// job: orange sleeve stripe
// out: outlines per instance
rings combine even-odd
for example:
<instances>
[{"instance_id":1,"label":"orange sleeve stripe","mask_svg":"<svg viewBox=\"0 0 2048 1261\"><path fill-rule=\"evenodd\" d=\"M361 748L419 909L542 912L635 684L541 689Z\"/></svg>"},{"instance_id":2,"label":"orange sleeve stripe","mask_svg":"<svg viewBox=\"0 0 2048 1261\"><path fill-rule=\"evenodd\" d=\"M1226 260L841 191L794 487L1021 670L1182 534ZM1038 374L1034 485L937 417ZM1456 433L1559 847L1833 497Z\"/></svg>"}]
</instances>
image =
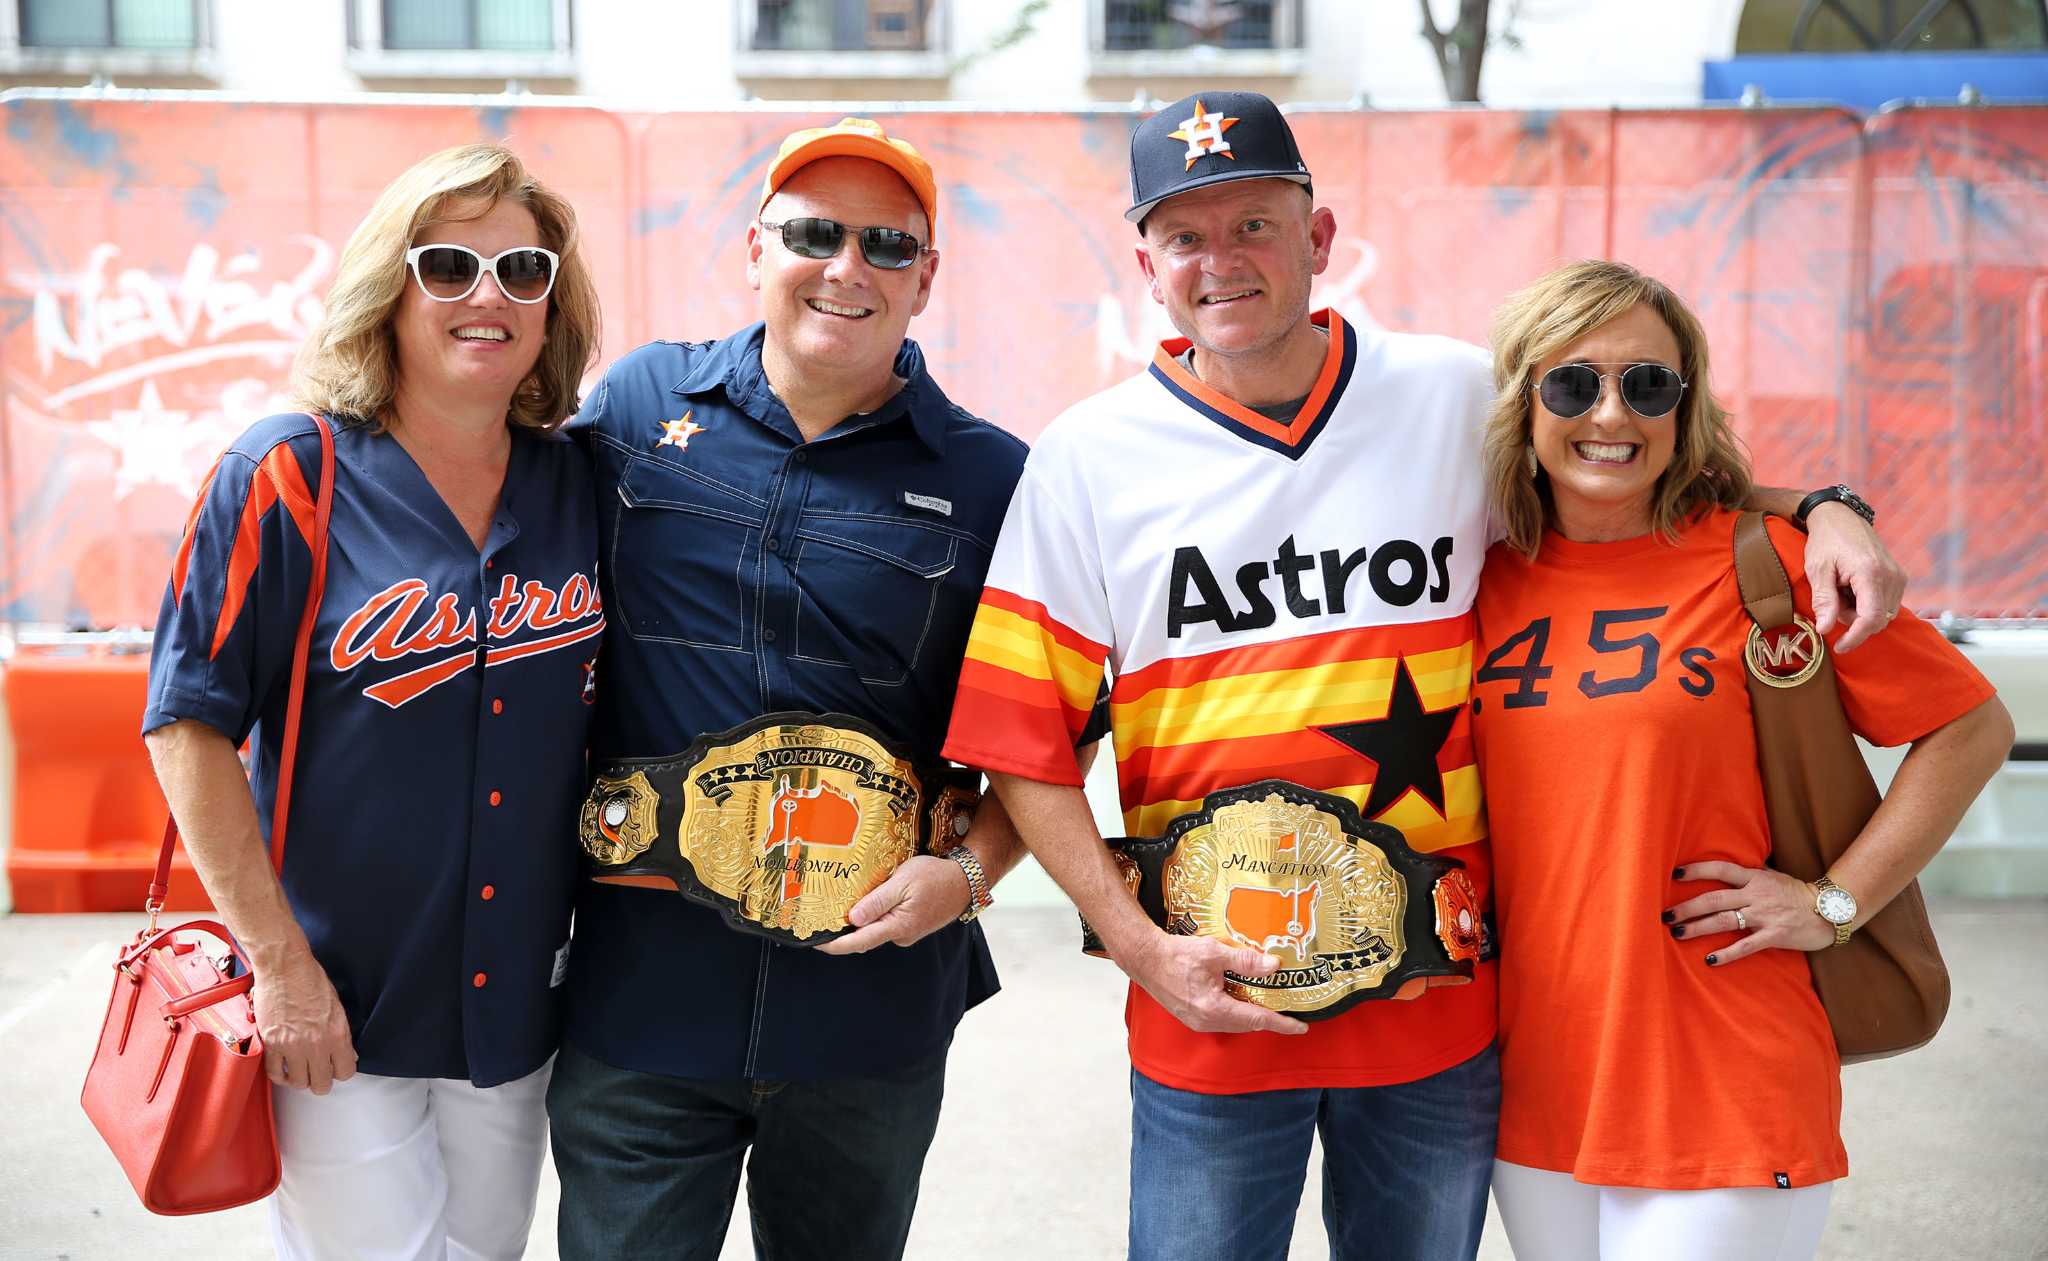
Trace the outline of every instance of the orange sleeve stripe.
<instances>
[{"instance_id":1,"label":"orange sleeve stripe","mask_svg":"<svg viewBox=\"0 0 2048 1261\"><path fill-rule=\"evenodd\" d=\"M214 479L220 468L220 460L216 460L201 486L187 519L175 557L171 578L173 605L181 603L183 590L189 567L190 556L199 517Z\"/></svg>"},{"instance_id":2,"label":"orange sleeve stripe","mask_svg":"<svg viewBox=\"0 0 2048 1261\"><path fill-rule=\"evenodd\" d=\"M210 655L217 656L231 632L243 606L261 556L261 522L272 506L282 502L302 538L310 543L315 508L313 498L288 442L280 442L269 451L252 476L250 493L243 507L230 556L221 612L217 620Z\"/></svg>"},{"instance_id":3,"label":"orange sleeve stripe","mask_svg":"<svg viewBox=\"0 0 2048 1261\"><path fill-rule=\"evenodd\" d=\"M1069 715L1075 711L1060 696L1056 687L1048 680L1028 678L1008 669L970 657L963 661L959 688L964 693L970 690L985 693L1006 702L1027 706L1042 713L1059 715L1063 723L1071 723Z\"/></svg>"},{"instance_id":4,"label":"orange sleeve stripe","mask_svg":"<svg viewBox=\"0 0 2048 1261\"><path fill-rule=\"evenodd\" d=\"M1332 663L1376 659L1455 648L1473 639L1475 623L1469 614L1405 626L1377 626L1334 631L1276 642L1223 649L1199 655L1163 659L1138 671L1118 676L1113 697L1118 704L1127 704L1156 689L1186 687L1215 678L1302 668Z\"/></svg>"},{"instance_id":5,"label":"orange sleeve stripe","mask_svg":"<svg viewBox=\"0 0 2048 1261\"><path fill-rule=\"evenodd\" d=\"M1054 618L1042 604L989 585L983 591L980 604L1003 610L1034 623L1061 645L1099 666L1107 659L1107 648Z\"/></svg>"},{"instance_id":6,"label":"orange sleeve stripe","mask_svg":"<svg viewBox=\"0 0 2048 1261\"><path fill-rule=\"evenodd\" d=\"M1104 667L1058 642L1037 623L994 606L982 606L975 618L963 658L1008 671L1026 679L1051 683L1065 703L1079 707L1092 706L1098 696Z\"/></svg>"},{"instance_id":7,"label":"orange sleeve stripe","mask_svg":"<svg viewBox=\"0 0 2048 1261\"><path fill-rule=\"evenodd\" d=\"M1082 783L1072 748L1072 733L1079 728L1044 706L975 687L965 676L957 696L943 756L967 766L1018 774L1047 782L1076 785Z\"/></svg>"}]
</instances>

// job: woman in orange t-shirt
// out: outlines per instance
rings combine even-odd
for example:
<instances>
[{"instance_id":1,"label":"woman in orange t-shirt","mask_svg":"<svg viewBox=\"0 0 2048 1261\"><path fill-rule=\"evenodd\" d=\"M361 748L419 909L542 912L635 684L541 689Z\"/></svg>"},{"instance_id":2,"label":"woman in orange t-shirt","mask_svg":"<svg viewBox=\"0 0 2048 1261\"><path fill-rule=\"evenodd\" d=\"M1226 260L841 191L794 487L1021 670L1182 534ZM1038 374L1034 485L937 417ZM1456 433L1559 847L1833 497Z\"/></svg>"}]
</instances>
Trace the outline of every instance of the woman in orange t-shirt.
<instances>
[{"instance_id":1,"label":"woman in orange t-shirt","mask_svg":"<svg viewBox=\"0 0 2048 1261\"><path fill-rule=\"evenodd\" d=\"M1494 1187L1518 1259L1810 1258L1817 1249L1832 1181L1844 1176L1838 1055L1803 954L1835 943L1829 911L1860 924L1902 890L1939 848L2010 747L2012 723L1986 681L1929 626L1908 613L1835 663L1850 724L1874 744L1913 744L1883 804L1828 877L1854 904L1774 871L1740 650L1748 627L1732 565L1732 529L1750 474L1708 382L1705 336L1695 316L1663 285L1624 265L1595 261L1563 267L1508 301L1495 326L1496 403L1485 439L1491 492L1506 540L1490 552L1477 604L1484 657L1474 685L1473 727L1490 815L1500 952L1502 1103ZM1804 536L1775 518L1768 529L1791 574L1803 573ZM1810 587L1799 579L1794 599L1811 619Z\"/></svg>"}]
</instances>

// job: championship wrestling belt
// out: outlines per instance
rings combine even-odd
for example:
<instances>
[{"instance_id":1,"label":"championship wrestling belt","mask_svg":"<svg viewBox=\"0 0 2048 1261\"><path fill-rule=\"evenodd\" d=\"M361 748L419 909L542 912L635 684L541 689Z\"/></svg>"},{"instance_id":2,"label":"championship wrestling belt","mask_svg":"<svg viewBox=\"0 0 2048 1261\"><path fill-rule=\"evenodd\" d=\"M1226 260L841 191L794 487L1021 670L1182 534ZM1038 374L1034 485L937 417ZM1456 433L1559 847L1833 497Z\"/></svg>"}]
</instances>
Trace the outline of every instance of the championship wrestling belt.
<instances>
[{"instance_id":1,"label":"championship wrestling belt","mask_svg":"<svg viewBox=\"0 0 2048 1261\"><path fill-rule=\"evenodd\" d=\"M1310 1022L1335 1016L1364 1000L1396 997L1405 986L1435 977L1467 982L1492 945L1476 892L1459 859L1417 853L1395 827L1365 820L1349 800L1280 780L1266 780L1206 795L1201 808L1176 817L1161 838L1114 838L1107 840L1128 888L1152 919L1173 934L1206 936L1275 954L1282 966L1268 978L1252 978L1226 973L1226 988L1233 996ZM1107 958L1102 942L1083 919L1083 951Z\"/></svg>"},{"instance_id":2,"label":"championship wrestling belt","mask_svg":"<svg viewBox=\"0 0 2048 1261\"><path fill-rule=\"evenodd\" d=\"M978 774L965 769L917 765L874 726L850 715L777 712L701 738L675 757L600 761L579 818L579 836L594 880L675 890L720 912L733 928L790 944L815 945L851 931L846 915L857 902L915 853L945 854L963 841L980 797Z\"/></svg>"}]
</instances>

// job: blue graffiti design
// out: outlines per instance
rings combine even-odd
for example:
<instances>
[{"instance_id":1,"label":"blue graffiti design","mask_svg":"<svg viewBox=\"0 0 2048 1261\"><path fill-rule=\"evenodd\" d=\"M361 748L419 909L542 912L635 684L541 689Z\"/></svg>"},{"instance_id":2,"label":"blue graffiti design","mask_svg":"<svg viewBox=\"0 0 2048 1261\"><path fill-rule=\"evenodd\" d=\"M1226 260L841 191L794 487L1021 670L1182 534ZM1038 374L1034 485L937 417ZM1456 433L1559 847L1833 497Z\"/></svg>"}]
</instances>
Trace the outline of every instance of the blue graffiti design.
<instances>
[{"instance_id":1,"label":"blue graffiti design","mask_svg":"<svg viewBox=\"0 0 2048 1261\"><path fill-rule=\"evenodd\" d=\"M690 206L690 198L684 197L669 202L644 205L635 212L632 229L635 235L644 236L676 225L687 216Z\"/></svg>"},{"instance_id":2,"label":"blue graffiti design","mask_svg":"<svg viewBox=\"0 0 2048 1261\"><path fill-rule=\"evenodd\" d=\"M216 228L227 205L227 200L220 186L217 169L209 167L197 167L198 181L186 192L185 207L186 215L204 230L211 231Z\"/></svg>"}]
</instances>

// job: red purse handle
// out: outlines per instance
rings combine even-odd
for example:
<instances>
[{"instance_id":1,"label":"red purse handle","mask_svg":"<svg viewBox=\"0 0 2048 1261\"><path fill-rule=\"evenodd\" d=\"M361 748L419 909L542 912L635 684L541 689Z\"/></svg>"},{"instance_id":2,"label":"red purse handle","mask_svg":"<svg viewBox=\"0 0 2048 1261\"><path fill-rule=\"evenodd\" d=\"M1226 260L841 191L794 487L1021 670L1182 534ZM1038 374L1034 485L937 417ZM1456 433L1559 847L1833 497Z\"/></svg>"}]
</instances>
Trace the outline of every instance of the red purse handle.
<instances>
[{"instance_id":1,"label":"red purse handle","mask_svg":"<svg viewBox=\"0 0 2048 1261\"><path fill-rule=\"evenodd\" d=\"M172 933L183 931L205 932L227 945L245 965L240 975L167 1002L162 1009L164 1014L181 1017L250 991L255 979L246 959L224 925L215 920L193 920L182 924L145 931L116 958L115 969L126 973L146 954L161 947Z\"/></svg>"},{"instance_id":2,"label":"red purse handle","mask_svg":"<svg viewBox=\"0 0 2048 1261\"><path fill-rule=\"evenodd\" d=\"M281 878L288 813L297 752L297 741L312 635L324 588L333 483L337 480L332 429L324 417L314 413L305 413L313 420L320 439L322 453L312 534L308 541L312 564L308 592L297 632L271 833L271 860ZM168 816L160 852L144 906L151 921L141 940L150 940L156 936L156 918L167 895L171 859L179 835L174 814ZM217 935L233 944L223 927L211 921L195 921L185 927L219 929Z\"/></svg>"}]
</instances>

